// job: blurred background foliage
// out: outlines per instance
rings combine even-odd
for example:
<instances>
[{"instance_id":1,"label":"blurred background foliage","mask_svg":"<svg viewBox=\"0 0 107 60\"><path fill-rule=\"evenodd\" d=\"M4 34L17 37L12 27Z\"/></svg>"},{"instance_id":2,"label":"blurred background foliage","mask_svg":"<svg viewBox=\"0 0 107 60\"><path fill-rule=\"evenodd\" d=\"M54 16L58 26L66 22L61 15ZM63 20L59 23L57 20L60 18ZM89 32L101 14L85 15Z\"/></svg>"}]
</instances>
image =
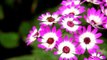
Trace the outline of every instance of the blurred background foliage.
<instances>
[{"instance_id":1,"label":"blurred background foliage","mask_svg":"<svg viewBox=\"0 0 107 60\"><path fill-rule=\"evenodd\" d=\"M57 10L62 0L3 0L1 1L0 2L0 60L58 60L58 57L60 56L55 56L54 57L53 52L45 52L44 50L37 48L37 44L38 44L36 41L32 44L30 46L26 46L25 40L27 35L28 34L30 29L35 25L38 29L39 27L39 20L38 22L37 18L39 15L48 11L53 12ZM99 31L103 33L103 35L102 39L104 40L104 44L100 45L102 53L103 52L107 57L107 47L106 49L107 43L107 33L106 35L107 31L105 30L101 30ZM84 55L78 56L79 60L81 60L86 56L88 55L86 54ZM92 4L88 4L88 6L87 3L83 5L87 6L86 7L86 8L94 6ZM85 21L82 18L81 20L83 23L83 25L87 25ZM65 32L64 32L64 34L69 34Z\"/></svg>"}]
</instances>

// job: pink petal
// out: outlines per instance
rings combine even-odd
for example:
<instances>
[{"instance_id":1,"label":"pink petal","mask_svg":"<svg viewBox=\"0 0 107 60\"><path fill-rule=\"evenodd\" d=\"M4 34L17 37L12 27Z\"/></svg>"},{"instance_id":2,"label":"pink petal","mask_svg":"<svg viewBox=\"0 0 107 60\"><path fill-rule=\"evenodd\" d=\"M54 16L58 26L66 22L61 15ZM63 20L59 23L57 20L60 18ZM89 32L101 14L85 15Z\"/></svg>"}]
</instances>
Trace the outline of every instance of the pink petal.
<instances>
[{"instance_id":1,"label":"pink petal","mask_svg":"<svg viewBox=\"0 0 107 60\"><path fill-rule=\"evenodd\" d=\"M98 38L103 35L101 33L97 33L96 36L96 38Z\"/></svg>"}]
</instances>

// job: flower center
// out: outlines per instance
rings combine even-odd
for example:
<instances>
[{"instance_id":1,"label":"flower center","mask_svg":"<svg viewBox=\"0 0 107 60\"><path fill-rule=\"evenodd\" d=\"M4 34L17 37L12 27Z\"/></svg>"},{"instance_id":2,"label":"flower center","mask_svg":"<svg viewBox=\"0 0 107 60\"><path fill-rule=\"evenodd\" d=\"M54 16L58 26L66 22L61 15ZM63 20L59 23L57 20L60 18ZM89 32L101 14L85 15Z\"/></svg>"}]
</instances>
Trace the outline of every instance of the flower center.
<instances>
[{"instance_id":1,"label":"flower center","mask_svg":"<svg viewBox=\"0 0 107 60\"><path fill-rule=\"evenodd\" d=\"M84 40L85 44L89 44L90 43L90 39L91 38L88 37L84 38Z\"/></svg>"},{"instance_id":2,"label":"flower center","mask_svg":"<svg viewBox=\"0 0 107 60\"><path fill-rule=\"evenodd\" d=\"M93 24L98 24L93 20L91 20L92 25Z\"/></svg>"},{"instance_id":3,"label":"flower center","mask_svg":"<svg viewBox=\"0 0 107 60\"><path fill-rule=\"evenodd\" d=\"M54 39L52 38L48 38L47 42L48 44L52 44L54 41Z\"/></svg>"},{"instance_id":4,"label":"flower center","mask_svg":"<svg viewBox=\"0 0 107 60\"><path fill-rule=\"evenodd\" d=\"M70 48L68 46L64 46L63 49L64 54L65 53L69 53L70 52Z\"/></svg>"},{"instance_id":5,"label":"flower center","mask_svg":"<svg viewBox=\"0 0 107 60\"><path fill-rule=\"evenodd\" d=\"M71 21L68 21L67 24L68 26L73 27L74 25L75 24Z\"/></svg>"},{"instance_id":6,"label":"flower center","mask_svg":"<svg viewBox=\"0 0 107 60\"><path fill-rule=\"evenodd\" d=\"M39 32L37 32L32 36L37 37L39 36Z\"/></svg>"},{"instance_id":7,"label":"flower center","mask_svg":"<svg viewBox=\"0 0 107 60\"><path fill-rule=\"evenodd\" d=\"M49 17L47 18L48 22L53 22L55 19L53 17Z\"/></svg>"},{"instance_id":8,"label":"flower center","mask_svg":"<svg viewBox=\"0 0 107 60\"><path fill-rule=\"evenodd\" d=\"M74 12L72 12L68 14L72 15L76 15L75 14Z\"/></svg>"}]
</instances>

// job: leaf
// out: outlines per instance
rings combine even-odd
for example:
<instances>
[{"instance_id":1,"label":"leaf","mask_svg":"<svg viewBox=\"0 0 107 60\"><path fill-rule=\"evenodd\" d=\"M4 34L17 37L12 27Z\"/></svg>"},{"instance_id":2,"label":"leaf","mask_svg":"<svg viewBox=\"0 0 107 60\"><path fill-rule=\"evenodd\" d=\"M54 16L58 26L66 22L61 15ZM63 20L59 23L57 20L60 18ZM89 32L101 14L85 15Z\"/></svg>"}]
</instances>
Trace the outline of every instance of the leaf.
<instances>
[{"instance_id":1,"label":"leaf","mask_svg":"<svg viewBox=\"0 0 107 60\"><path fill-rule=\"evenodd\" d=\"M0 6L0 20L4 19L4 12L1 4Z\"/></svg>"},{"instance_id":2,"label":"leaf","mask_svg":"<svg viewBox=\"0 0 107 60\"><path fill-rule=\"evenodd\" d=\"M25 38L29 32L30 28L31 30L32 28L30 24L31 23L26 22L22 22L19 28L19 32L23 38Z\"/></svg>"},{"instance_id":3,"label":"leaf","mask_svg":"<svg viewBox=\"0 0 107 60\"><path fill-rule=\"evenodd\" d=\"M14 3L15 0L5 0L5 2L8 6L12 7Z\"/></svg>"},{"instance_id":4,"label":"leaf","mask_svg":"<svg viewBox=\"0 0 107 60\"><path fill-rule=\"evenodd\" d=\"M47 51L47 52L44 50L37 47L38 42L35 42L33 43L34 47L33 45L34 49L32 52L35 57L35 60L44 60L45 57L45 60L58 60L59 57L54 55L53 52L54 51Z\"/></svg>"},{"instance_id":5,"label":"leaf","mask_svg":"<svg viewBox=\"0 0 107 60\"><path fill-rule=\"evenodd\" d=\"M35 60L35 57L31 55L27 55L23 56L15 57L7 59L8 60Z\"/></svg>"},{"instance_id":6,"label":"leaf","mask_svg":"<svg viewBox=\"0 0 107 60\"><path fill-rule=\"evenodd\" d=\"M55 7L47 9L47 11L51 12L52 13L56 11L57 11L60 6L61 5L58 5Z\"/></svg>"},{"instance_id":7,"label":"leaf","mask_svg":"<svg viewBox=\"0 0 107 60\"><path fill-rule=\"evenodd\" d=\"M39 59L40 60L44 60L44 58L47 60L58 60L58 56L56 56L53 54L54 53L49 51L47 52L41 49L37 48L38 49L34 49L33 52L34 56L36 56L36 60Z\"/></svg>"},{"instance_id":8,"label":"leaf","mask_svg":"<svg viewBox=\"0 0 107 60\"><path fill-rule=\"evenodd\" d=\"M107 38L102 38L104 42L103 43L103 44L98 45L100 46L100 50L99 51L103 53L103 54L107 56L107 46L106 48L107 44Z\"/></svg>"},{"instance_id":9,"label":"leaf","mask_svg":"<svg viewBox=\"0 0 107 60\"><path fill-rule=\"evenodd\" d=\"M9 33L0 33L0 42L4 47L9 48L13 48L18 46L19 35L17 33L11 32Z\"/></svg>"}]
</instances>

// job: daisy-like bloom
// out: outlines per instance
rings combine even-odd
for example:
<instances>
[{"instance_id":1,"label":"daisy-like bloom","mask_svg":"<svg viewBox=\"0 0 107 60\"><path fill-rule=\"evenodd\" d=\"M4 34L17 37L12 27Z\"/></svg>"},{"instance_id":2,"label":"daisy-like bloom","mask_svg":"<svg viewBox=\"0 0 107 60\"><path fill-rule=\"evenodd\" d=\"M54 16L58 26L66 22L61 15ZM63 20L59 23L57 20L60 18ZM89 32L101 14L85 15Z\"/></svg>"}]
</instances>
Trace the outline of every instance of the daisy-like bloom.
<instances>
[{"instance_id":1,"label":"daisy-like bloom","mask_svg":"<svg viewBox=\"0 0 107 60\"><path fill-rule=\"evenodd\" d=\"M47 27L41 29L40 34L41 38L38 38L38 41L42 43L37 45L39 46L37 47L47 50L45 51L51 50L55 47L56 43L56 41L58 41L61 36L62 36L61 31L59 28L57 31L55 25L52 29L51 31L50 29L47 25Z\"/></svg>"},{"instance_id":2,"label":"daisy-like bloom","mask_svg":"<svg viewBox=\"0 0 107 60\"><path fill-rule=\"evenodd\" d=\"M107 20L104 20L103 22L103 26L106 30L107 28Z\"/></svg>"},{"instance_id":3,"label":"daisy-like bloom","mask_svg":"<svg viewBox=\"0 0 107 60\"><path fill-rule=\"evenodd\" d=\"M58 22L59 20L59 16L57 12L55 12L52 14L51 15L48 11L46 14L41 14L43 15L39 16L38 20L42 21L41 22L40 24L47 25L53 25L53 24Z\"/></svg>"},{"instance_id":4,"label":"daisy-like bloom","mask_svg":"<svg viewBox=\"0 0 107 60\"><path fill-rule=\"evenodd\" d=\"M105 56L100 52L94 52L94 54L93 52L89 58L84 58L84 60L106 60L106 56Z\"/></svg>"},{"instance_id":5,"label":"daisy-like bloom","mask_svg":"<svg viewBox=\"0 0 107 60\"><path fill-rule=\"evenodd\" d=\"M107 0L102 0L102 1L105 7L106 5L107 7Z\"/></svg>"},{"instance_id":6,"label":"daisy-like bloom","mask_svg":"<svg viewBox=\"0 0 107 60\"><path fill-rule=\"evenodd\" d=\"M101 10L103 14L107 16L107 7L105 7L102 5L100 5Z\"/></svg>"},{"instance_id":7,"label":"daisy-like bloom","mask_svg":"<svg viewBox=\"0 0 107 60\"><path fill-rule=\"evenodd\" d=\"M32 30L31 29L26 39L26 41L27 45L31 44L33 42L39 37L40 37L39 33L40 32L36 30L38 29L34 26L33 25Z\"/></svg>"},{"instance_id":8,"label":"daisy-like bloom","mask_svg":"<svg viewBox=\"0 0 107 60\"><path fill-rule=\"evenodd\" d=\"M85 7L84 6L76 5L72 3L71 5L65 6L61 6L58 11L59 11L60 14L64 16L66 15L70 15L68 14L72 15L71 14L76 16L84 12L85 11Z\"/></svg>"},{"instance_id":9,"label":"daisy-like bloom","mask_svg":"<svg viewBox=\"0 0 107 60\"><path fill-rule=\"evenodd\" d=\"M101 10L97 10L94 8L89 8L87 12L87 16L84 16L85 19L87 23L91 24L93 27L97 27L97 28L102 25L103 21L107 18L104 16L105 15L101 13Z\"/></svg>"},{"instance_id":10,"label":"daisy-like bloom","mask_svg":"<svg viewBox=\"0 0 107 60\"><path fill-rule=\"evenodd\" d=\"M97 33L98 29L96 28L92 30L91 26L90 24L87 28L87 29L84 27L78 31L78 34L75 33L74 35L75 37L75 41L79 42L77 49L78 47L78 53L83 54L84 54L87 48L89 54L90 53L97 51L95 50L99 50L99 46L96 44L102 44L103 42L104 41L99 38L103 35L101 33Z\"/></svg>"},{"instance_id":11,"label":"daisy-like bloom","mask_svg":"<svg viewBox=\"0 0 107 60\"><path fill-rule=\"evenodd\" d=\"M76 5L80 4L80 0L63 0L61 4L61 5L68 6L66 5L71 5L73 3Z\"/></svg>"},{"instance_id":12,"label":"daisy-like bloom","mask_svg":"<svg viewBox=\"0 0 107 60\"><path fill-rule=\"evenodd\" d=\"M66 29L66 31L69 31L71 33L77 31L79 29L80 29L81 26L78 24L81 24L81 20L80 22L76 17L75 19L73 15L71 16L72 15L68 15L66 16L62 16L62 18L60 20L59 24L63 25L61 27L62 29Z\"/></svg>"},{"instance_id":13,"label":"daisy-like bloom","mask_svg":"<svg viewBox=\"0 0 107 60\"><path fill-rule=\"evenodd\" d=\"M56 55L60 55L59 54L61 55L59 59L60 60L77 60L77 57L74 55L77 54L76 50L77 52L76 48L76 44L78 43L71 42L74 40L72 38L68 38L68 36L65 36L63 40L62 39L61 37L60 39L57 43L56 47L57 51L53 53Z\"/></svg>"},{"instance_id":14,"label":"daisy-like bloom","mask_svg":"<svg viewBox=\"0 0 107 60\"><path fill-rule=\"evenodd\" d=\"M85 0L85 1L98 5L102 3L100 0Z\"/></svg>"}]
</instances>

